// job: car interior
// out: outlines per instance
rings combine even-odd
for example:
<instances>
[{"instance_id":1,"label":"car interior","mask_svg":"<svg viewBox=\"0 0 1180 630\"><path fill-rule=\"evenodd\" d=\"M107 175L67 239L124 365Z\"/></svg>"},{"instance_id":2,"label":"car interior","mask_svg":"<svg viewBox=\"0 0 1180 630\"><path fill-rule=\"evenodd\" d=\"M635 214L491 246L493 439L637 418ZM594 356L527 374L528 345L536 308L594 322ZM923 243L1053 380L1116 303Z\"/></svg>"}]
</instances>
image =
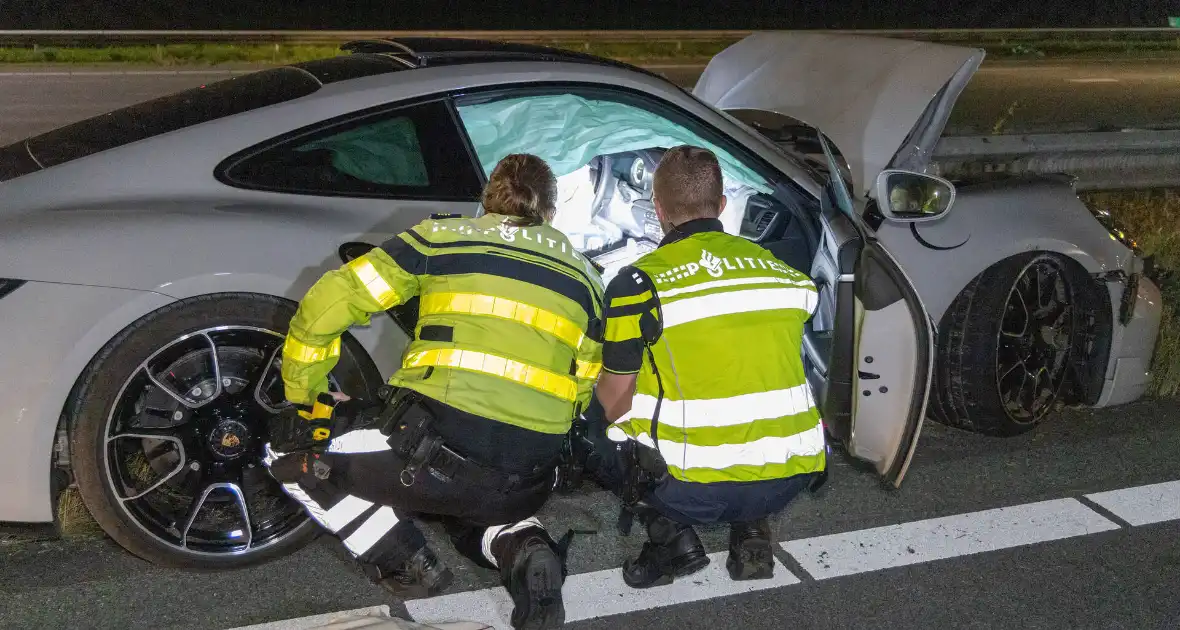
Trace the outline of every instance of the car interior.
<instances>
[{"instance_id":1,"label":"car interior","mask_svg":"<svg viewBox=\"0 0 1180 630\"><path fill-rule=\"evenodd\" d=\"M722 165L726 209L720 217L726 232L760 243L791 267L808 273L818 246L818 229L803 197L765 178L729 153L688 128L638 106L564 93L493 99L459 104L458 111L479 159L487 174L503 156L517 152L530 152L544 158L558 176L558 203L553 225L567 235L575 247L604 269L602 278L607 284L617 271L657 247L664 234L656 216L652 196L653 173L666 149L683 143L713 149Z\"/></svg>"}]
</instances>

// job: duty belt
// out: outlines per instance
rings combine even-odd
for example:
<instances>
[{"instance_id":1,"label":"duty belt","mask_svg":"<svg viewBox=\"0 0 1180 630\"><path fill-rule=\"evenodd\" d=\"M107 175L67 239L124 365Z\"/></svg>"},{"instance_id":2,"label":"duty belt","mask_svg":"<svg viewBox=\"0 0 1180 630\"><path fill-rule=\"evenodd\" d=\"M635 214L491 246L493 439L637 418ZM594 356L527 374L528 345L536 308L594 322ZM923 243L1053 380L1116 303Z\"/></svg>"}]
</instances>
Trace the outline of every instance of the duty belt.
<instances>
[{"instance_id":1,"label":"duty belt","mask_svg":"<svg viewBox=\"0 0 1180 630\"><path fill-rule=\"evenodd\" d=\"M500 492L535 487L554 475L558 461L556 457L551 465L541 467L533 472L523 474L509 473L474 462L449 448L441 437L430 428L435 416L423 403L423 395L408 389L394 390L379 391L379 396L388 403L381 415L382 433L389 435L388 444L406 463L398 475L403 486L410 487L416 482L420 473L424 471L444 483L456 481Z\"/></svg>"}]
</instances>

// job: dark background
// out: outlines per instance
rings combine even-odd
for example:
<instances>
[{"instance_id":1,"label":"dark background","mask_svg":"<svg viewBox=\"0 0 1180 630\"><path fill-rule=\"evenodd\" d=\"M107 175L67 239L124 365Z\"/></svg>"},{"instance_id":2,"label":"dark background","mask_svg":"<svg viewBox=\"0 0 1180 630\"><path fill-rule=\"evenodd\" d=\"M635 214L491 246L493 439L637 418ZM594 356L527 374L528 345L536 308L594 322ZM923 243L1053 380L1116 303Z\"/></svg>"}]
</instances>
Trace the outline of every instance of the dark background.
<instances>
[{"instance_id":1,"label":"dark background","mask_svg":"<svg viewBox=\"0 0 1180 630\"><path fill-rule=\"evenodd\" d=\"M1165 27L1167 15L1180 15L1180 0L984 0L917 0L893 2L866 0L789 1L745 0L614 0L607 2L575 2L568 0L483 0L412 2L393 0L375 1L241 0L237 2L189 0L0 0L0 29L352 29L361 30L472 29L736 29L821 28L920 28Z\"/></svg>"}]
</instances>

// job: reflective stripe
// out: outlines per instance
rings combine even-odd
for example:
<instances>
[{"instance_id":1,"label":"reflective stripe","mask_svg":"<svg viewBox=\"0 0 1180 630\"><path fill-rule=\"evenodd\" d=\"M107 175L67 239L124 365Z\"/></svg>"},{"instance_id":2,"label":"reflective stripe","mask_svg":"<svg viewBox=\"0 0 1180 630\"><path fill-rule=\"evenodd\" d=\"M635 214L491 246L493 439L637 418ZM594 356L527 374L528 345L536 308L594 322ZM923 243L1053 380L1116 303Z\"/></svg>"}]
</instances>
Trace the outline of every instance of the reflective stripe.
<instances>
[{"instance_id":1,"label":"reflective stripe","mask_svg":"<svg viewBox=\"0 0 1180 630\"><path fill-rule=\"evenodd\" d=\"M495 296L472 293L438 293L425 296L421 299L420 316L444 313L457 313L497 317L515 321L553 335L562 340L572 348L577 349L584 337L583 329L570 320L543 309L521 302Z\"/></svg>"},{"instance_id":2,"label":"reflective stripe","mask_svg":"<svg viewBox=\"0 0 1180 630\"><path fill-rule=\"evenodd\" d=\"M289 335L285 339L283 350L283 357L302 363L314 363L322 361L330 357L340 357L341 341L339 337L335 339L326 347L321 347L305 344Z\"/></svg>"},{"instance_id":3,"label":"reflective stripe","mask_svg":"<svg viewBox=\"0 0 1180 630\"><path fill-rule=\"evenodd\" d=\"M661 407L660 424L686 429L730 426L750 423L758 420L784 417L806 412L816 406L809 385L803 384L793 388L714 399L677 401L664 398ZM635 418L650 419L654 413L657 398L644 394L637 394L633 397L631 410L619 421Z\"/></svg>"},{"instance_id":4,"label":"reflective stripe","mask_svg":"<svg viewBox=\"0 0 1180 630\"><path fill-rule=\"evenodd\" d=\"M366 520L347 538L343 541L345 546L356 556L360 556L366 553L394 528L399 521L392 508L382 507Z\"/></svg>"},{"instance_id":5,"label":"reflective stripe","mask_svg":"<svg viewBox=\"0 0 1180 630\"><path fill-rule=\"evenodd\" d=\"M364 284L369 293L383 308L388 309L398 304L400 300L397 294L391 286L379 273L373 265L366 257L362 256L346 264L358 279Z\"/></svg>"},{"instance_id":6,"label":"reflective stripe","mask_svg":"<svg viewBox=\"0 0 1180 630\"><path fill-rule=\"evenodd\" d=\"M544 530L542 523L534 516L517 523L493 526L489 527L485 530L481 540L481 550L482 554L494 567L499 568L499 564L492 550L493 542L499 537L527 529L534 528Z\"/></svg>"},{"instance_id":7,"label":"reflective stripe","mask_svg":"<svg viewBox=\"0 0 1180 630\"><path fill-rule=\"evenodd\" d=\"M322 526L326 526L326 514L322 507L311 498L298 484L292 483L285 483L281 485L287 494L304 505L310 516Z\"/></svg>"},{"instance_id":8,"label":"reflective stripe","mask_svg":"<svg viewBox=\"0 0 1180 630\"><path fill-rule=\"evenodd\" d=\"M616 308L635 304L639 304L648 300L653 296L650 290L647 290L640 294L632 296L624 296L613 298L608 306L612 308Z\"/></svg>"},{"instance_id":9,"label":"reflective stripe","mask_svg":"<svg viewBox=\"0 0 1180 630\"><path fill-rule=\"evenodd\" d=\"M668 464L681 469L704 468L719 470L735 466L760 466L770 464L786 464L792 457L815 456L825 451L825 444L822 424L818 423L812 428L789 437L768 437L742 444L731 444L715 446L700 446L660 440L660 452ZM612 425L608 430L608 436L612 441L623 442L628 438L621 428ZM636 439L639 443L654 448L654 444L648 433L640 433Z\"/></svg>"},{"instance_id":10,"label":"reflective stripe","mask_svg":"<svg viewBox=\"0 0 1180 630\"><path fill-rule=\"evenodd\" d=\"M699 320L717 316L750 312L786 309L799 309L811 314L817 303L817 294L814 290L803 288L776 288L772 289L754 289L721 293L674 301L662 306L665 329Z\"/></svg>"},{"instance_id":11,"label":"reflective stripe","mask_svg":"<svg viewBox=\"0 0 1180 630\"><path fill-rule=\"evenodd\" d=\"M332 439L327 450L332 453L341 453L345 454L379 452L391 449L388 443L389 436L381 433L379 429L360 429L345 433Z\"/></svg>"},{"instance_id":12,"label":"reflective stripe","mask_svg":"<svg viewBox=\"0 0 1180 630\"><path fill-rule=\"evenodd\" d=\"M578 360L577 363L576 377L582 379L596 379L601 371L603 365L599 362L589 362Z\"/></svg>"},{"instance_id":13,"label":"reflective stripe","mask_svg":"<svg viewBox=\"0 0 1180 630\"><path fill-rule=\"evenodd\" d=\"M725 280L709 281L689 286L663 291L659 294L661 298L668 298L679 295L726 287L762 284L782 284L800 287L814 287L813 283L807 280L797 280L780 277L754 277Z\"/></svg>"},{"instance_id":14,"label":"reflective stripe","mask_svg":"<svg viewBox=\"0 0 1180 630\"><path fill-rule=\"evenodd\" d=\"M522 384L571 402L576 399L577 387L576 382L568 376L557 374L541 368L491 354L462 349L432 349L408 355L403 362L403 368L412 368L434 366L473 371L499 377Z\"/></svg>"},{"instance_id":15,"label":"reflective stripe","mask_svg":"<svg viewBox=\"0 0 1180 630\"><path fill-rule=\"evenodd\" d=\"M338 532L372 506L373 503L351 495L347 495L330 509L326 513L323 520L327 528L334 533Z\"/></svg>"}]
</instances>

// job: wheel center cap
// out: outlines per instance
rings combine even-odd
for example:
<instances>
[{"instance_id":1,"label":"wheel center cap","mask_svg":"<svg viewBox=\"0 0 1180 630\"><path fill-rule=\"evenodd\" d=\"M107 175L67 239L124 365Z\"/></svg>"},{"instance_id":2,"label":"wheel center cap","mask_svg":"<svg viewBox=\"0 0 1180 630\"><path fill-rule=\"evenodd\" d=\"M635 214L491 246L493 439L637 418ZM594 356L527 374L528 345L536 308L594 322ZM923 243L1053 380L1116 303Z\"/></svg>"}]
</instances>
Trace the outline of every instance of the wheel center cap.
<instances>
[{"instance_id":1,"label":"wheel center cap","mask_svg":"<svg viewBox=\"0 0 1180 630\"><path fill-rule=\"evenodd\" d=\"M222 420L209 435L209 448L218 457L229 460L239 457L246 451L250 435L249 431L245 424L236 420Z\"/></svg>"}]
</instances>

